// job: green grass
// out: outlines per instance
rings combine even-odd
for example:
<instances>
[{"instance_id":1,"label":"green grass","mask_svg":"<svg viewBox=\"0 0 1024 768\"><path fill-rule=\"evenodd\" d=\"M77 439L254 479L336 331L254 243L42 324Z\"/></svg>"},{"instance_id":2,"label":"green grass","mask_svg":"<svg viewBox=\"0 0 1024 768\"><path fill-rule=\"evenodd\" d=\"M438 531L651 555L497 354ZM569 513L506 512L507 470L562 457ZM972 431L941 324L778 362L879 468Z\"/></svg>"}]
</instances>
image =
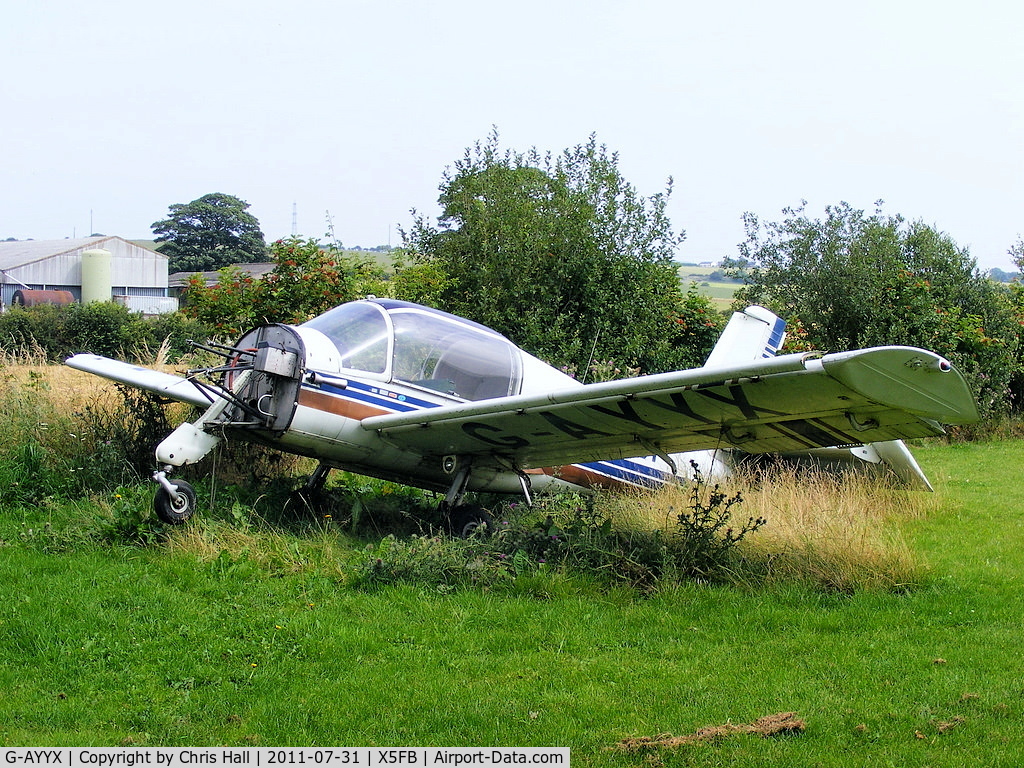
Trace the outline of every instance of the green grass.
<instances>
[{"instance_id":1,"label":"green grass","mask_svg":"<svg viewBox=\"0 0 1024 768\"><path fill-rule=\"evenodd\" d=\"M919 460L938 488L935 508L901 523L903 537L928 567L924 582L908 592L864 589L845 596L794 583L739 587L684 584L646 595L569 574L527 574L499 590L390 586L369 591L356 589L342 560L366 544L325 530L276 534L295 557L270 563L243 547L214 558L185 547L105 545L89 535L95 504L0 512L0 741L7 745L335 745L570 746L576 765L1017 765L1024 756L1024 690L1020 668L1020 630L1024 609L1024 487L1016 471L1024 462L1024 443L1003 443L916 448ZM788 710L807 720L805 734L765 739L744 734L645 756L610 749L623 737L694 732L703 726L745 722Z\"/></svg>"},{"instance_id":2,"label":"green grass","mask_svg":"<svg viewBox=\"0 0 1024 768\"><path fill-rule=\"evenodd\" d=\"M735 291L740 287L740 284L719 282L710 283L706 282L697 282L696 286L699 294L708 298L715 309L722 312L727 312L731 310L733 305Z\"/></svg>"}]
</instances>

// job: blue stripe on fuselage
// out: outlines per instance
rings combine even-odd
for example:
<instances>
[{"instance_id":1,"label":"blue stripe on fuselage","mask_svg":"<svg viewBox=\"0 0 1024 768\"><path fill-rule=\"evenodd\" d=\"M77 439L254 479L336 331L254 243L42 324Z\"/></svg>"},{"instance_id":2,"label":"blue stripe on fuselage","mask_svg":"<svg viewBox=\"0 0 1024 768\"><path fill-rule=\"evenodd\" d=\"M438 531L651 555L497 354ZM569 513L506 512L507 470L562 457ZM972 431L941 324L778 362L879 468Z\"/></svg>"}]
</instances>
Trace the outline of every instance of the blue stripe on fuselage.
<instances>
[{"instance_id":1,"label":"blue stripe on fuselage","mask_svg":"<svg viewBox=\"0 0 1024 768\"><path fill-rule=\"evenodd\" d=\"M575 465L625 483L646 487L658 487L670 481L673 477L672 473L628 459L601 461Z\"/></svg>"},{"instance_id":2,"label":"blue stripe on fuselage","mask_svg":"<svg viewBox=\"0 0 1024 768\"><path fill-rule=\"evenodd\" d=\"M441 406L441 404L417 398L404 393L398 392L385 386L373 385L353 380L348 380L347 386L343 387L332 384L328 381L321 381L317 387L311 387L328 394L346 397L356 401L388 409L397 412L405 412Z\"/></svg>"},{"instance_id":3,"label":"blue stripe on fuselage","mask_svg":"<svg viewBox=\"0 0 1024 768\"><path fill-rule=\"evenodd\" d=\"M347 386L342 387L321 379L317 386L305 385L310 389L396 412L407 412L438 407L442 404L400 393L386 387L348 379ZM636 486L657 487L671 480L673 475L669 472L629 459L619 459L573 465L619 482Z\"/></svg>"}]
</instances>

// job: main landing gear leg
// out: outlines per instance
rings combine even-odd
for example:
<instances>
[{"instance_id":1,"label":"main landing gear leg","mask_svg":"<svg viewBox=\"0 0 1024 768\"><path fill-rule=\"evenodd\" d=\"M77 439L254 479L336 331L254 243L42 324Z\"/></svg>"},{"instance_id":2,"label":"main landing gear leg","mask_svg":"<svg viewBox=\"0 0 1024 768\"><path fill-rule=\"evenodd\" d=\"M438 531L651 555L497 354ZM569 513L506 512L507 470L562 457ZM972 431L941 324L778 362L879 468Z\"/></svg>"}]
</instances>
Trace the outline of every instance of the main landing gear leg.
<instances>
[{"instance_id":1,"label":"main landing gear leg","mask_svg":"<svg viewBox=\"0 0 1024 768\"><path fill-rule=\"evenodd\" d=\"M332 468L324 464L320 463L308 479L305 484L302 490L308 493L318 493L322 491L324 487L329 474Z\"/></svg>"},{"instance_id":2,"label":"main landing gear leg","mask_svg":"<svg viewBox=\"0 0 1024 768\"><path fill-rule=\"evenodd\" d=\"M306 481L302 487L292 492L288 501L288 506L297 510L301 510L318 515L326 508L328 503L323 491L330 472L332 468L321 462Z\"/></svg>"},{"instance_id":3,"label":"main landing gear leg","mask_svg":"<svg viewBox=\"0 0 1024 768\"><path fill-rule=\"evenodd\" d=\"M470 476L470 464L467 462L458 468L442 506L448 530L456 538L468 538L475 535L491 535L495 529L494 517L480 505L462 503Z\"/></svg>"}]
</instances>

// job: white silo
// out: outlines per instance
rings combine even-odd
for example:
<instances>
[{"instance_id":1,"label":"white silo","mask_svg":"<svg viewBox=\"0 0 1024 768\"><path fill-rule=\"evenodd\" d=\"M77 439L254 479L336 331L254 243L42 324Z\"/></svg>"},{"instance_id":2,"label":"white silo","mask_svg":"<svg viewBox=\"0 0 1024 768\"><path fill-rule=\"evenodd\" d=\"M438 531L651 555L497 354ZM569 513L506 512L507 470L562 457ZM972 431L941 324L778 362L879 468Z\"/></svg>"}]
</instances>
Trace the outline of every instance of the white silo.
<instances>
[{"instance_id":1,"label":"white silo","mask_svg":"<svg viewBox=\"0 0 1024 768\"><path fill-rule=\"evenodd\" d=\"M82 304L94 301L110 301L112 296L112 283L111 268L112 256L111 252L105 249L90 249L82 252L81 268L82 274Z\"/></svg>"}]
</instances>

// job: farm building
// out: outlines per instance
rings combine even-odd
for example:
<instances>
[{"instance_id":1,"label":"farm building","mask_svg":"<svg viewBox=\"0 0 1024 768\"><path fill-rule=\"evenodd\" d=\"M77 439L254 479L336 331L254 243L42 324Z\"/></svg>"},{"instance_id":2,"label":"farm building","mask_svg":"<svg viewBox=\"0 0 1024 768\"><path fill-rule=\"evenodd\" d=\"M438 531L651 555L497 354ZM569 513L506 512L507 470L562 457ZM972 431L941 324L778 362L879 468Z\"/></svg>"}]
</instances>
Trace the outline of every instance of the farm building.
<instances>
[{"instance_id":1,"label":"farm building","mask_svg":"<svg viewBox=\"0 0 1024 768\"><path fill-rule=\"evenodd\" d=\"M171 273L168 278L169 295L180 295L188 279L197 274L202 277L206 285L213 285L218 283L220 275L219 270L202 272L181 272ZM239 270L242 274L258 280L262 278L276 267L275 262L256 262L252 263L241 263L231 264L230 268Z\"/></svg>"},{"instance_id":2,"label":"farm building","mask_svg":"<svg viewBox=\"0 0 1024 768\"><path fill-rule=\"evenodd\" d=\"M104 298L125 304L131 309L149 314L177 309L176 301L168 296L168 260L166 256L116 236L95 236L86 238L43 241L14 241L0 242L0 299L5 307L13 303L17 292L19 302L30 296L29 291L69 292L75 301L83 300L83 272L87 286L86 299Z\"/></svg>"}]
</instances>

